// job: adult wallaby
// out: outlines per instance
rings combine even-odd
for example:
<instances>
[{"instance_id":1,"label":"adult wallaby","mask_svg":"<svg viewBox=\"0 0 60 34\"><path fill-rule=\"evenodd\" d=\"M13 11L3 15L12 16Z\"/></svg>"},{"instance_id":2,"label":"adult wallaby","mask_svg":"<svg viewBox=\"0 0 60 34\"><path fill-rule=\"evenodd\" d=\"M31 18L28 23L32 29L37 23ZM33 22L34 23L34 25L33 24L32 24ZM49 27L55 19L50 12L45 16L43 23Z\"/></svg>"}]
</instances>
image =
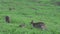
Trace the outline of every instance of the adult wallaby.
<instances>
[{"instance_id":1,"label":"adult wallaby","mask_svg":"<svg viewBox=\"0 0 60 34\"><path fill-rule=\"evenodd\" d=\"M32 19L31 23L33 27L39 28L43 30L44 28L45 30L45 24L42 22L37 22L35 23Z\"/></svg>"}]
</instances>

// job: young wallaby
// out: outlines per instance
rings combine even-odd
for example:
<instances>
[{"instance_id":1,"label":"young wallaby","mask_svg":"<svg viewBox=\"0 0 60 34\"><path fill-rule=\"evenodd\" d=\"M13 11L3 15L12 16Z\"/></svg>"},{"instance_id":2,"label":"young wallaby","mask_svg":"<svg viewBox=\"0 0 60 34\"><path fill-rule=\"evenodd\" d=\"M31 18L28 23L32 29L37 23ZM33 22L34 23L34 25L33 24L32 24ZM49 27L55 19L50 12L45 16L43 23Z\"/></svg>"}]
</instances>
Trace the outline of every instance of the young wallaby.
<instances>
[{"instance_id":1,"label":"young wallaby","mask_svg":"<svg viewBox=\"0 0 60 34\"><path fill-rule=\"evenodd\" d=\"M45 29L45 24L42 22L33 23L35 22L32 20L31 23L33 27L39 28L43 30Z\"/></svg>"},{"instance_id":2,"label":"young wallaby","mask_svg":"<svg viewBox=\"0 0 60 34\"><path fill-rule=\"evenodd\" d=\"M6 15L5 20L7 23L10 23L10 19L8 15L7 17Z\"/></svg>"}]
</instances>

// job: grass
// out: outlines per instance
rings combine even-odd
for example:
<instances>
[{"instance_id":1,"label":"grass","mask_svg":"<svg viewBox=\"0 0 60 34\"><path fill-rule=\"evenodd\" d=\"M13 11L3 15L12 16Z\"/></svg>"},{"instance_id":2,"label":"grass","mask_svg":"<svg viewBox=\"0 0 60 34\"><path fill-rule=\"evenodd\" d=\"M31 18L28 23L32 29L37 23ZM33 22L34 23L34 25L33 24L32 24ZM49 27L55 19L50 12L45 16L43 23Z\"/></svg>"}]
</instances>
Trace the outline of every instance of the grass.
<instances>
[{"instance_id":1,"label":"grass","mask_svg":"<svg viewBox=\"0 0 60 34\"><path fill-rule=\"evenodd\" d=\"M0 34L60 34L60 6L56 6L53 4L51 4L51 0L0 0ZM33 26L31 25L30 24L31 20L33 20L37 22L39 21L43 21L46 25L48 30L44 30L42 31L39 29L31 27ZM11 23L6 23L5 20L5 16L7 16L8 15L10 17L11 21ZM26 27L24 28L19 27L19 23L20 25L21 23L25 23L26 25ZM12 10L10 10L8 9L11 8L16 8ZM55 2L60 0L56 0L53 2ZM33 28L34 29L31 29L29 28ZM41 1L41 2L40 3L40 1Z\"/></svg>"}]
</instances>

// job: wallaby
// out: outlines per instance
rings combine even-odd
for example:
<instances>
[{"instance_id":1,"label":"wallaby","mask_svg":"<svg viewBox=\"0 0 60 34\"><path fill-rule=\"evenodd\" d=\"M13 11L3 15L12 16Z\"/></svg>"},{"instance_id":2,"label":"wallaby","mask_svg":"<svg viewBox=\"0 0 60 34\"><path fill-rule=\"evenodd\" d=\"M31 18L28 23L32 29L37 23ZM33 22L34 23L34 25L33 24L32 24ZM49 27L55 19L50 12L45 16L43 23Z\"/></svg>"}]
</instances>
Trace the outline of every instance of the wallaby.
<instances>
[{"instance_id":1,"label":"wallaby","mask_svg":"<svg viewBox=\"0 0 60 34\"><path fill-rule=\"evenodd\" d=\"M10 19L8 15L7 17L6 15L5 20L7 23L10 23Z\"/></svg>"},{"instance_id":2,"label":"wallaby","mask_svg":"<svg viewBox=\"0 0 60 34\"><path fill-rule=\"evenodd\" d=\"M42 22L40 22L34 23L33 19L31 22L32 26L37 28L44 29L45 29L45 24Z\"/></svg>"}]
</instances>

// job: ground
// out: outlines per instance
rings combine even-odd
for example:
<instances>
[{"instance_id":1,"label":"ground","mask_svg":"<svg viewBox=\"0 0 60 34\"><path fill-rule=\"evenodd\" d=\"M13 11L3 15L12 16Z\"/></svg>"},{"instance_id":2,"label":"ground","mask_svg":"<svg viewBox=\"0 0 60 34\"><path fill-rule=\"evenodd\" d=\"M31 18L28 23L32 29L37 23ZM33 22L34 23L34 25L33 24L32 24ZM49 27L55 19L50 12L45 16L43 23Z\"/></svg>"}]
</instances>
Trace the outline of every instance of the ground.
<instances>
[{"instance_id":1,"label":"ground","mask_svg":"<svg viewBox=\"0 0 60 34\"><path fill-rule=\"evenodd\" d=\"M55 3L59 1L60 1L60 0L0 0L0 34L60 34L60 6ZM43 31L37 28L31 27L33 26L29 23L33 20L37 22L40 21L41 21L45 23L47 30L43 30ZM5 16L9 16L10 18L11 23L10 21L10 23L6 23L5 18ZM24 23L25 23L26 26L23 28L19 27L20 23L21 24ZM31 28L32 28L32 29L31 30Z\"/></svg>"}]
</instances>

